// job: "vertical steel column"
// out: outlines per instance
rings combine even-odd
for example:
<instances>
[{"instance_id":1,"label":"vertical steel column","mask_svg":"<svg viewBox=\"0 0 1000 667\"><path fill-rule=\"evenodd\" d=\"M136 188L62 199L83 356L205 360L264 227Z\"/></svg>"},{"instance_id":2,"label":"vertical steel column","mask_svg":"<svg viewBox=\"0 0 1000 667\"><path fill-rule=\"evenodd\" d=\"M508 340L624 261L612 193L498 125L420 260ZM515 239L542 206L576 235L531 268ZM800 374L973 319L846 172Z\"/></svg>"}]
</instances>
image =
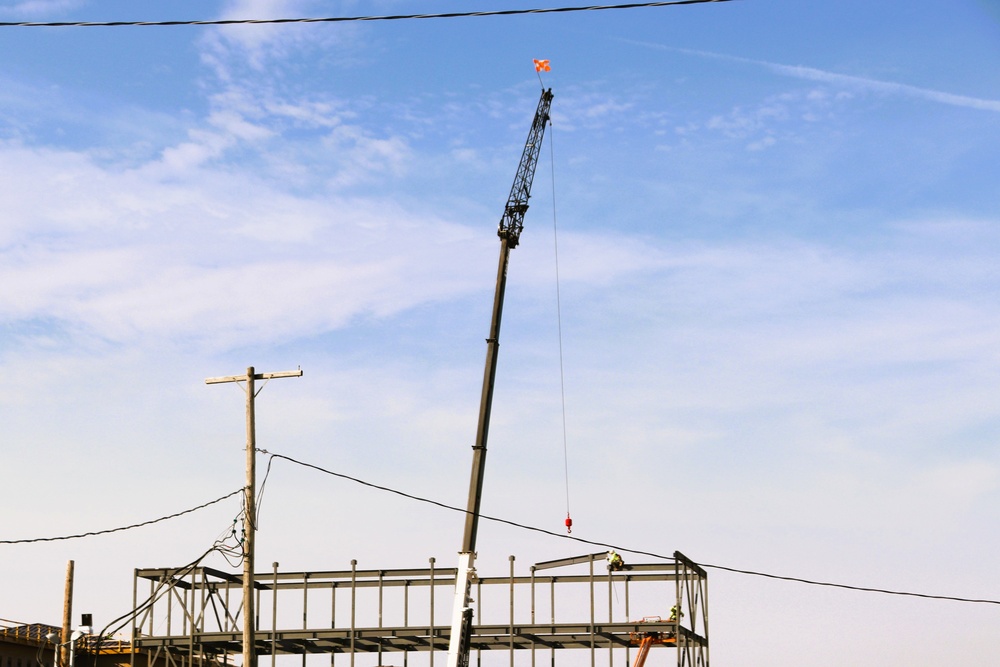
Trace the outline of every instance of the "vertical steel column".
<instances>
[{"instance_id":1,"label":"vertical steel column","mask_svg":"<svg viewBox=\"0 0 1000 667\"><path fill-rule=\"evenodd\" d=\"M351 601L350 624L351 633L350 644L350 666L354 667L355 659L355 637L356 607L356 570L357 560L352 559L351 564Z\"/></svg>"},{"instance_id":2,"label":"vertical steel column","mask_svg":"<svg viewBox=\"0 0 1000 667\"><path fill-rule=\"evenodd\" d=\"M206 612L208 607L207 600L210 594L207 584L207 575L203 569L201 569L201 580L202 587L201 604L201 608L199 612L199 620L200 618L198 637L198 649L197 653L199 666L204 667L205 652L201 647L201 639L205 632L205 620Z\"/></svg>"},{"instance_id":3,"label":"vertical steel column","mask_svg":"<svg viewBox=\"0 0 1000 667\"><path fill-rule=\"evenodd\" d=\"M190 576L191 580L191 586L190 595L185 590L185 611L190 610L190 616L187 620L189 632L189 641L187 661L188 667L193 667L194 663L194 652L195 636L197 629L197 621L195 612L196 606L196 588L197 580L193 569Z\"/></svg>"},{"instance_id":4,"label":"vertical steel column","mask_svg":"<svg viewBox=\"0 0 1000 667\"><path fill-rule=\"evenodd\" d=\"M708 667L709 663L709 655L710 649L709 636L708 613L707 577L705 572L705 578L702 579L704 587L704 595L702 599L702 608L703 634L705 641L703 652L703 661L701 667Z\"/></svg>"},{"instance_id":5,"label":"vertical steel column","mask_svg":"<svg viewBox=\"0 0 1000 667\"><path fill-rule=\"evenodd\" d=\"M682 595L681 572L681 561L675 552L674 563L675 597L675 601L677 612L674 631L677 639L677 666L681 667L689 662L687 653L689 649L688 643L680 631Z\"/></svg>"},{"instance_id":6,"label":"vertical steel column","mask_svg":"<svg viewBox=\"0 0 1000 667\"><path fill-rule=\"evenodd\" d=\"M689 629L692 635L701 637L697 642L685 642L692 644L685 656L689 663L698 667L707 667L709 646L708 641L707 580L707 572L698 565L679 552L674 551L675 567L684 566L684 593L683 598L687 603L690 616Z\"/></svg>"},{"instance_id":7,"label":"vertical steel column","mask_svg":"<svg viewBox=\"0 0 1000 667\"><path fill-rule=\"evenodd\" d=\"M608 580L608 623L613 623L613 604L614 592L613 588L614 584L613 577L613 571L609 564L607 568ZM609 667L613 667L614 662L613 657L614 653L613 649L614 645L613 639L609 635L608 642L608 663Z\"/></svg>"},{"instance_id":8,"label":"vertical steel column","mask_svg":"<svg viewBox=\"0 0 1000 667\"><path fill-rule=\"evenodd\" d=\"M429 666L433 667L434 663L434 656L436 651L435 630L434 605L435 597L435 565L436 559L432 556L429 560L430 569L429 580L429 602L430 620L429 635L430 643Z\"/></svg>"},{"instance_id":9,"label":"vertical steel column","mask_svg":"<svg viewBox=\"0 0 1000 667\"><path fill-rule=\"evenodd\" d=\"M378 628L383 628L383 595L384 571L380 570L378 574ZM382 656L383 658L382 642L380 640L378 650L378 665L383 665Z\"/></svg>"},{"instance_id":10,"label":"vertical steel column","mask_svg":"<svg viewBox=\"0 0 1000 667\"><path fill-rule=\"evenodd\" d=\"M409 595L410 581L406 580L404 583L404 599L403 604L404 608L403 613L403 623L404 627L409 627L408 619ZM403 655L403 667L408 667L408 650L404 648Z\"/></svg>"},{"instance_id":11,"label":"vertical steel column","mask_svg":"<svg viewBox=\"0 0 1000 667\"><path fill-rule=\"evenodd\" d=\"M307 630L309 626L307 621L308 611L308 589L309 573L304 573L303 578L303 612L302 616L303 624L303 630ZM307 652L305 644L303 644L302 663L302 667L306 667L307 657Z\"/></svg>"},{"instance_id":12,"label":"vertical steel column","mask_svg":"<svg viewBox=\"0 0 1000 667\"><path fill-rule=\"evenodd\" d=\"M277 643L277 604L278 582L278 572L279 562L272 562L272 617L271 638L271 667L276 667Z\"/></svg>"},{"instance_id":13,"label":"vertical steel column","mask_svg":"<svg viewBox=\"0 0 1000 667\"><path fill-rule=\"evenodd\" d=\"M554 626L556 622L555 586L556 577L552 576L550 580L550 621ZM550 648L550 661L551 667L555 667L556 657L555 647L554 646Z\"/></svg>"},{"instance_id":14,"label":"vertical steel column","mask_svg":"<svg viewBox=\"0 0 1000 667\"><path fill-rule=\"evenodd\" d=\"M509 555L509 648L509 657L510 667L514 667L514 616L515 612L514 593L514 566L515 556Z\"/></svg>"},{"instance_id":15,"label":"vertical steel column","mask_svg":"<svg viewBox=\"0 0 1000 667\"><path fill-rule=\"evenodd\" d=\"M630 609L629 586L630 577L626 574L624 577L625 619L627 622L631 616ZM627 665L631 664L630 657L630 646L626 644L625 653L625 664Z\"/></svg>"},{"instance_id":16,"label":"vertical steel column","mask_svg":"<svg viewBox=\"0 0 1000 667\"><path fill-rule=\"evenodd\" d=\"M482 619L482 580L477 578L476 587L476 613L475 611L476 618ZM482 667L482 649L480 646L476 651L476 661L477 667Z\"/></svg>"},{"instance_id":17,"label":"vertical steel column","mask_svg":"<svg viewBox=\"0 0 1000 667\"><path fill-rule=\"evenodd\" d=\"M596 663L596 639L594 630L595 620L595 604L594 571L594 561L592 557L589 561L589 585L590 607L590 661L591 667L595 667Z\"/></svg>"},{"instance_id":18,"label":"vertical steel column","mask_svg":"<svg viewBox=\"0 0 1000 667\"><path fill-rule=\"evenodd\" d=\"M174 595L171 595L168 591L167 600L167 612L166 626L168 635L172 635L172 619L173 613ZM152 605L150 611L150 619L151 623L150 627L152 627L152 622L154 615L152 612ZM161 580L161 585L166 585L166 575ZM171 582L170 589L174 588ZM173 590L169 592L174 592ZM184 611L186 614L186 609Z\"/></svg>"},{"instance_id":19,"label":"vertical steel column","mask_svg":"<svg viewBox=\"0 0 1000 667\"><path fill-rule=\"evenodd\" d=\"M154 624L153 615L151 612L148 618L149 626L146 634L153 635ZM150 599L155 602L154 596L155 594L155 586L154 581L150 578L149 587L149 591ZM166 575L162 575L160 583L165 585ZM168 595L168 603L172 597ZM186 633L186 630L182 631ZM186 595L185 591L184 595Z\"/></svg>"},{"instance_id":20,"label":"vertical steel column","mask_svg":"<svg viewBox=\"0 0 1000 667\"><path fill-rule=\"evenodd\" d=\"M230 586L226 583L225 588L224 608L226 612L226 631L236 631L235 625L230 623L230 618L229 612L230 606Z\"/></svg>"},{"instance_id":21,"label":"vertical steel column","mask_svg":"<svg viewBox=\"0 0 1000 667\"><path fill-rule=\"evenodd\" d=\"M333 582L331 589L331 628L336 628L336 600L337 582ZM335 652L331 650L330 657L330 667L335 667Z\"/></svg>"},{"instance_id":22,"label":"vertical steel column","mask_svg":"<svg viewBox=\"0 0 1000 667\"><path fill-rule=\"evenodd\" d=\"M261 629L262 589L255 584L255 588L256 592L255 597L255 634L259 634Z\"/></svg>"},{"instance_id":23,"label":"vertical steel column","mask_svg":"<svg viewBox=\"0 0 1000 667\"><path fill-rule=\"evenodd\" d=\"M130 646L130 659L129 663L130 667L135 667L137 629L136 625L138 620L138 615L132 617L131 625ZM138 583L138 569L134 569L133 588L132 601L133 599L133 609L138 609L137 593Z\"/></svg>"},{"instance_id":24,"label":"vertical steel column","mask_svg":"<svg viewBox=\"0 0 1000 667\"><path fill-rule=\"evenodd\" d=\"M533 626L536 620L535 575L536 568L533 564L530 568L530 603L531 607L530 614L530 621ZM536 656L535 651L535 643L533 638L532 638L530 651L531 667L535 667Z\"/></svg>"}]
</instances>

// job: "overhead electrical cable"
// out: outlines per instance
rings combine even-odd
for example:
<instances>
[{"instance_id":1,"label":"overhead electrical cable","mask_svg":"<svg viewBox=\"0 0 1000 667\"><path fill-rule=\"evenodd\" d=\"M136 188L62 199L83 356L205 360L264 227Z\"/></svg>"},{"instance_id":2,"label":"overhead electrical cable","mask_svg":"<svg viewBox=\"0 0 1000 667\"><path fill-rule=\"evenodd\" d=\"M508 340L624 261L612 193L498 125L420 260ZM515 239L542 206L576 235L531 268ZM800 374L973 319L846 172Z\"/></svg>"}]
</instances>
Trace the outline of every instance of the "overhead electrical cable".
<instances>
[{"instance_id":1,"label":"overhead electrical cable","mask_svg":"<svg viewBox=\"0 0 1000 667\"><path fill-rule=\"evenodd\" d=\"M927 594L858 586L779 575L712 564L698 563L700 567L726 571L733 573L767 578L811 585L882 594L968 603L976 603L1000 605L1000 600ZM300 461L284 455L271 453L266 450L258 449L261 453L330 475L351 481L367 487L391 493L406 498L465 514L467 510L440 502L362 480L342 473L338 473L313 464ZM665 560L675 560L672 556L580 538L576 536L563 534L501 518L480 514L480 519L508 525L517 528L620 552L642 555Z\"/></svg>"},{"instance_id":2,"label":"overhead electrical cable","mask_svg":"<svg viewBox=\"0 0 1000 667\"><path fill-rule=\"evenodd\" d=\"M284 455L272 453L258 448L259 452L308 468L333 476L348 480L367 487L397 495L402 497L468 515L468 510L451 505L384 486L365 481L355 477L327 469L320 466L300 461ZM571 540L589 545L644 555L652 557L673 560L673 556L663 556L659 554L629 549L610 544L585 539L519 523L509 520L481 514L479 518L508 525L517 528L541 533L547 535Z\"/></svg>"},{"instance_id":3,"label":"overhead electrical cable","mask_svg":"<svg viewBox=\"0 0 1000 667\"><path fill-rule=\"evenodd\" d=\"M150 525L176 518L200 510L244 492L243 487L224 496L192 508L155 519L125 526L109 529L64 536L36 538L13 540L0 540L0 544L20 544L59 541L89 537L125 531Z\"/></svg>"},{"instance_id":4,"label":"overhead electrical cable","mask_svg":"<svg viewBox=\"0 0 1000 667\"><path fill-rule=\"evenodd\" d=\"M309 17L262 19L216 19L194 20L138 21L100 21L0 22L0 27L113 27L204 26L278 24L324 23L459 18L559 13L645 8L729 2L734 0L667 0L663 1L606 5L498 10L425 14L337 17Z\"/></svg>"},{"instance_id":5,"label":"overhead electrical cable","mask_svg":"<svg viewBox=\"0 0 1000 667\"><path fill-rule=\"evenodd\" d=\"M931 599L954 601L972 603L979 603L1000 605L1000 600L969 598L898 591L878 588L826 582L795 577L778 575L748 570L744 570L725 566L702 563L698 563L701 567L727 571L732 573L748 575L811 585L837 588L863 592L869 592L901 596L907 596Z\"/></svg>"},{"instance_id":6,"label":"overhead electrical cable","mask_svg":"<svg viewBox=\"0 0 1000 667\"><path fill-rule=\"evenodd\" d=\"M269 459L264 477L257 490L256 505L256 515L253 522L254 526L259 525L259 520L264 491L267 481L271 471L271 464L273 459Z\"/></svg>"},{"instance_id":7,"label":"overhead electrical cable","mask_svg":"<svg viewBox=\"0 0 1000 667\"><path fill-rule=\"evenodd\" d=\"M172 579L162 578L147 598L136 607L111 621L97 634L98 640L98 653L102 637L109 637L120 630L136 616L149 608L168 591L167 584L172 580L181 579L197 567L208 555L218 548L214 545L203 553L195 560L181 567L175 569L172 573ZM112 629L114 625L118 623L122 624Z\"/></svg>"},{"instance_id":8,"label":"overhead electrical cable","mask_svg":"<svg viewBox=\"0 0 1000 667\"><path fill-rule=\"evenodd\" d=\"M164 577L159 580L151 593L145 600L129 611L111 621L96 634L96 649L94 653L94 663L97 664L103 645L104 638L109 638L121 630L142 613L148 609L172 589L168 585L182 579L195 570L202 561L214 551L218 551L218 542L192 562L171 571L170 577Z\"/></svg>"}]
</instances>

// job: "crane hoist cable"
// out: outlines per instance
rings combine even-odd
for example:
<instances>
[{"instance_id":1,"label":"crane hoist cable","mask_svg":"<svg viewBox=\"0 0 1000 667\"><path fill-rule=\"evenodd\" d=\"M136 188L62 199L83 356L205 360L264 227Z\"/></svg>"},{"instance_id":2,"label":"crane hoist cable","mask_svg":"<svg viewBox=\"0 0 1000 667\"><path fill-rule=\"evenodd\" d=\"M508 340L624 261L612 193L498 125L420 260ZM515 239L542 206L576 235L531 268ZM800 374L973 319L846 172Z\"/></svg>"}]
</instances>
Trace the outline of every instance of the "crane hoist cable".
<instances>
[{"instance_id":1,"label":"crane hoist cable","mask_svg":"<svg viewBox=\"0 0 1000 667\"><path fill-rule=\"evenodd\" d=\"M570 509L568 446L566 411L564 363L561 312L561 303L558 246L558 232L556 208L555 173L554 144L554 133L550 128L550 158L553 224L553 238L555 273L556 303L561 407L566 511L565 526L568 534L572 533L573 522ZM534 59L535 70L544 95L545 88L541 73L551 71L550 59ZM552 122L550 118L549 123L551 129Z\"/></svg>"},{"instance_id":2,"label":"crane hoist cable","mask_svg":"<svg viewBox=\"0 0 1000 667\"><path fill-rule=\"evenodd\" d=\"M556 201L554 145L554 131L550 128L550 141L549 139L551 177L553 232L557 328L562 429L566 514L565 524L568 534L572 533L573 522L570 510L570 487L565 381L563 341L561 314L561 298L558 243L558 231Z\"/></svg>"}]
</instances>

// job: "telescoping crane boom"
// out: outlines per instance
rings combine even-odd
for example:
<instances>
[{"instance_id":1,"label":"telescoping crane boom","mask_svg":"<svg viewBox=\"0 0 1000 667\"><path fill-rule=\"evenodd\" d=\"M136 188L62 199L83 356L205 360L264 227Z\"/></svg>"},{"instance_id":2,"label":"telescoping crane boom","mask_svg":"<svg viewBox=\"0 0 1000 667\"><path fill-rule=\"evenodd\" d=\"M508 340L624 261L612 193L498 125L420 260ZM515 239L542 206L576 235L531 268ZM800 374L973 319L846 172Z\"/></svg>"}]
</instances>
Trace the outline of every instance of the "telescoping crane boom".
<instances>
[{"instance_id":1,"label":"telescoping crane boom","mask_svg":"<svg viewBox=\"0 0 1000 667\"><path fill-rule=\"evenodd\" d=\"M497 363L500 327L504 296L509 252L518 245L536 167L553 96L551 89L543 89L504 212L499 224L500 254L490 332L487 342L487 351L476 440L473 449L473 459L464 535L456 578L447 667L468 667L470 639L473 612L470 595L475 572L474 561L486 455L486 449Z\"/></svg>"}]
</instances>

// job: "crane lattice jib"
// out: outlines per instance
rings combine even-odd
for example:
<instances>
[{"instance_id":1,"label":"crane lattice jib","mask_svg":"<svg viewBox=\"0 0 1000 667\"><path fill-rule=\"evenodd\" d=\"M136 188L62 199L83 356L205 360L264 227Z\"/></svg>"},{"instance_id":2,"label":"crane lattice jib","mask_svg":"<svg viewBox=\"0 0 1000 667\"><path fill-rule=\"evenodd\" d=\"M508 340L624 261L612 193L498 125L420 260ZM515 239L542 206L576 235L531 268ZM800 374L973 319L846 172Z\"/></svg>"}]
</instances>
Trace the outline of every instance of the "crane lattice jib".
<instances>
[{"instance_id":1,"label":"crane lattice jib","mask_svg":"<svg viewBox=\"0 0 1000 667\"><path fill-rule=\"evenodd\" d=\"M549 120L549 111L553 95L550 89L542 91L540 99L506 206L498 228L498 235L507 240L510 248L516 247L522 230L524 217L528 207L528 201L546 125Z\"/></svg>"}]
</instances>

